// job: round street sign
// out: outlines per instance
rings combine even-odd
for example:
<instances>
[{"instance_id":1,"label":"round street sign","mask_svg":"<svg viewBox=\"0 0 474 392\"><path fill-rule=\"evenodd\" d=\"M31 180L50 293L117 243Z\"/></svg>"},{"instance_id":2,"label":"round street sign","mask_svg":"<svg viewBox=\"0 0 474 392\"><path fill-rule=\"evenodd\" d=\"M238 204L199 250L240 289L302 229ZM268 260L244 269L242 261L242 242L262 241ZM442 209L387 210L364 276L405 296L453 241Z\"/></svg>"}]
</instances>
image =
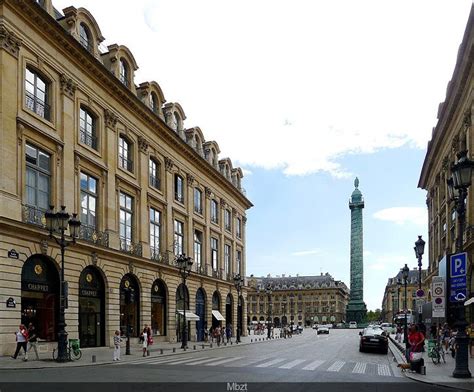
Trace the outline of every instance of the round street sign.
<instances>
[{"instance_id":1,"label":"round street sign","mask_svg":"<svg viewBox=\"0 0 474 392\"><path fill-rule=\"evenodd\" d=\"M424 297L424 293L425 294L423 289L418 289L416 293L417 297Z\"/></svg>"},{"instance_id":2,"label":"round street sign","mask_svg":"<svg viewBox=\"0 0 474 392\"><path fill-rule=\"evenodd\" d=\"M441 297L437 297L439 298L435 298L435 303L439 305L442 304L443 300Z\"/></svg>"},{"instance_id":3,"label":"round street sign","mask_svg":"<svg viewBox=\"0 0 474 392\"><path fill-rule=\"evenodd\" d=\"M435 295L439 296L443 295L443 290L444 292L443 288L438 286L438 288L437 286L434 290Z\"/></svg>"}]
</instances>

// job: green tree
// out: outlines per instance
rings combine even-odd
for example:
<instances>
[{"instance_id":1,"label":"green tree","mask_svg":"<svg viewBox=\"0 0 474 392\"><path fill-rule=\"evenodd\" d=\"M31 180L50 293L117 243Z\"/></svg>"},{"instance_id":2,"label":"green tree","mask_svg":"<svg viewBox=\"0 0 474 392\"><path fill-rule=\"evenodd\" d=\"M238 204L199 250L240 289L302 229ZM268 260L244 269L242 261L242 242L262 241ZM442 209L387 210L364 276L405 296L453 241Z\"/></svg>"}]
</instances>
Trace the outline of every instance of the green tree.
<instances>
[{"instance_id":1,"label":"green tree","mask_svg":"<svg viewBox=\"0 0 474 392\"><path fill-rule=\"evenodd\" d=\"M381 310L379 309L377 309L374 311L371 310L367 312L367 320L370 324L370 322L379 321L381 318Z\"/></svg>"}]
</instances>

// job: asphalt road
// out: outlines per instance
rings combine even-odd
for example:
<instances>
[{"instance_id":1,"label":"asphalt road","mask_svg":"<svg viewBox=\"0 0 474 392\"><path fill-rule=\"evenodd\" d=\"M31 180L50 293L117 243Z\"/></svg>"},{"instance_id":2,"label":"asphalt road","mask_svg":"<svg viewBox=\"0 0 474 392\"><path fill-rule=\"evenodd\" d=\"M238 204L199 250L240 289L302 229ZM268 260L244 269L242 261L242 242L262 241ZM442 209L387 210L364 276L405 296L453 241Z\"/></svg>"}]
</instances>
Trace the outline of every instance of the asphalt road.
<instances>
[{"instance_id":1,"label":"asphalt road","mask_svg":"<svg viewBox=\"0 0 474 392\"><path fill-rule=\"evenodd\" d=\"M96 389L98 383L116 383L114 384L100 384L100 390L103 392L113 385L113 390L186 390L189 386L193 390L272 390L291 390L292 392L302 390L334 390L413 391L442 391L446 389L418 383L404 377L396 366L391 354L367 353L360 353L358 349L358 330L331 330L329 335L317 335L315 331L306 328L302 335L297 335L290 339L280 339L263 343L229 347L199 352L188 352L180 356L138 358L131 362L120 362L103 366L14 371L0 370L0 392L19 390L25 390L25 384L8 384L21 381L31 383L26 388L29 392L37 390L62 390L56 382L68 382L81 384L70 384L67 391L71 391L78 387L89 392ZM182 384L164 384L162 389L156 384L168 382ZM249 383L247 389L243 389L245 384ZM24 387L15 389L15 385Z\"/></svg>"}]
</instances>

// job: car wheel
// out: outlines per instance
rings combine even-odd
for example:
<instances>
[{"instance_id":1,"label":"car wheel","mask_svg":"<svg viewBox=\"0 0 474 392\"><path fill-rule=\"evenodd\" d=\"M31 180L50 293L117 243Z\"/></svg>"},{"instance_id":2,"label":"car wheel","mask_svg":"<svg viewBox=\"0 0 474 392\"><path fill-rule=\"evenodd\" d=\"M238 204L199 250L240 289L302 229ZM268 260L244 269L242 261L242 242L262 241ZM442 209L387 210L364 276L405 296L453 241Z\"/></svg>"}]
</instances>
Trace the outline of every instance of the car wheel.
<instances>
[{"instance_id":1,"label":"car wheel","mask_svg":"<svg viewBox=\"0 0 474 392\"><path fill-rule=\"evenodd\" d=\"M364 352L364 350L362 346L359 346L359 352Z\"/></svg>"}]
</instances>

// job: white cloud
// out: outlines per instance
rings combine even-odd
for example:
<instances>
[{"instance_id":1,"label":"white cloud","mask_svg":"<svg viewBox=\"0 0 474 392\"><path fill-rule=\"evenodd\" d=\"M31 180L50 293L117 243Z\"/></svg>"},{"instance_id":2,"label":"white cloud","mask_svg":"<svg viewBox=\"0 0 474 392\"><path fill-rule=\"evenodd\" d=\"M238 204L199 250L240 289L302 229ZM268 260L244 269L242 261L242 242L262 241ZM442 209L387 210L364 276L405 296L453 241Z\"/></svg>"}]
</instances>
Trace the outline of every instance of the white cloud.
<instances>
[{"instance_id":1,"label":"white cloud","mask_svg":"<svg viewBox=\"0 0 474 392\"><path fill-rule=\"evenodd\" d=\"M371 259L376 259L368 263L368 268L372 270L379 271L386 271L389 277L395 276L399 270L405 263L408 264L414 260L406 255L388 254L383 254L381 255L377 255Z\"/></svg>"},{"instance_id":2,"label":"white cloud","mask_svg":"<svg viewBox=\"0 0 474 392\"><path fill-rule=\"evenodd\" d=\"M59 9L70 5L87 7L95 17L109 45L116 42L130 47L140 67L136 75L135 84L150 80L159 81L168 102L180 102L187 116L185 127L200 126L207 140L216 140L222 149L221 157L229 156L244 165L281 169L288 175L300 175L323 171L338 177L350 176L348 168L341 166L339 159L346 154L366 153L408 145L423 149L436 119L437 104L444 99L446 86L451 77L457 53L471 4L470 0L457 1L403 0L396 2L373 0L358 2L347 0L320 1L300 0L221 1L217 0L135 0L131 8L128 0L115 0L112 9L109 1L83 0L52 0Z\"/></svg>"},{"instance_id":3,"label":"white cloud","mask_svg":"<svg viewBox=\"0 0 474 392\"><path fill-rule=\"evenodd\" d=\"M245 168L241 168L242 172L244 176L245 178L245 176L249 176L253 174L251 170Z\"/></svg>"},{"instance_id":4,"label":"white cloud","mask_svg":"<svg viewBox=\"0 0 474 392\"><path fill-rule=\"evenodd\" d=\"M317 255L321 254L323 252L319 249L312 249L314 250L309 250L293 252L291 255L294 256L300 257L302 256Z\"/></svg>"},{"instance_id":5,"label":"white cloud","mask_svg":"<svg viewBox=\"0 0 474 392\"><path fill-rule=\"evenodd\" d=\"M373 217L380 220L393 222L399 225L408 224L413 224L421 226L426 226L427 218L427 212L426 208L422 207L391 207L393 208L388 208L378 211L373 214Z\"/></svg>"}]
</instances>

